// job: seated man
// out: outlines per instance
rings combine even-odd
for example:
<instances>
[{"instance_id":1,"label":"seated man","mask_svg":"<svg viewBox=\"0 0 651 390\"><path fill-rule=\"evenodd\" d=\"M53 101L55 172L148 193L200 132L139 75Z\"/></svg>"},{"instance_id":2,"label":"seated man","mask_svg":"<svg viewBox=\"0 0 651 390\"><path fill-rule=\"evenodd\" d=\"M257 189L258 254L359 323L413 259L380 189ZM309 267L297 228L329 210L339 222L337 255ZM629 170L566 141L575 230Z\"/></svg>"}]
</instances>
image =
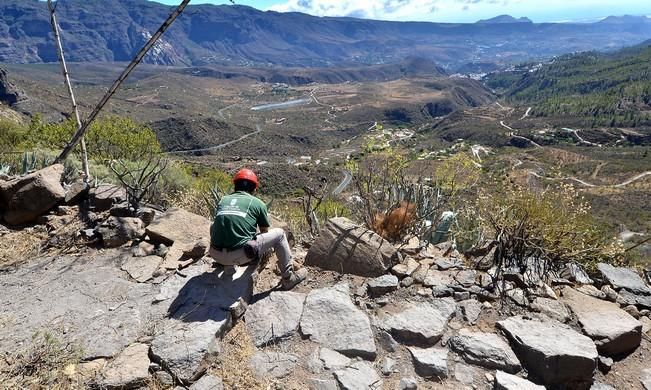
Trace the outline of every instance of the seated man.
<instances>
[{"instance_id":1,"label":"seated man","mask_svg":"<svg viewBox=\"0 0 651 390\"><path fill-rule=\"evenodd\" d=\"M248 169L242 169L233 177L234 193L223 197L216 210L213 224L211 228L211 242L210 255L217 263L225 266L242 265L257 260L273 247L278 258L282 277L282 287L287 290L291 289L304 280L307 275L307 269L294 270L289 246L284 230L277 228L271 229L266 206L262 201L253 195L259 186L259 182L255 173ZM261 234L256 234L258 226Z\"/></svg>"}]
</instances>

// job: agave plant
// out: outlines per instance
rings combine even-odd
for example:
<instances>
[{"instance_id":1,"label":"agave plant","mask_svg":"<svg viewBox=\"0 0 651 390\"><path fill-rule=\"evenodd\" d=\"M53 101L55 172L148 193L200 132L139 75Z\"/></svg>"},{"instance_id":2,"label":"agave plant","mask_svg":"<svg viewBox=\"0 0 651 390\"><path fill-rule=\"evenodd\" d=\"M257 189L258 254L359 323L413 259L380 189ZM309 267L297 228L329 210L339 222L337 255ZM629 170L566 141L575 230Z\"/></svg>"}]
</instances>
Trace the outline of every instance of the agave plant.
<instances>
[{"instance_id":1,"label":"agave plant","mask_svg":"<svg viewBox=\"0 0 651 390\"><path fill-rule=\"evenodd\" d=\"M9 175L11 171L11 165L7 164L0 164L0 175Z\"/></svg>"}]
</instances>

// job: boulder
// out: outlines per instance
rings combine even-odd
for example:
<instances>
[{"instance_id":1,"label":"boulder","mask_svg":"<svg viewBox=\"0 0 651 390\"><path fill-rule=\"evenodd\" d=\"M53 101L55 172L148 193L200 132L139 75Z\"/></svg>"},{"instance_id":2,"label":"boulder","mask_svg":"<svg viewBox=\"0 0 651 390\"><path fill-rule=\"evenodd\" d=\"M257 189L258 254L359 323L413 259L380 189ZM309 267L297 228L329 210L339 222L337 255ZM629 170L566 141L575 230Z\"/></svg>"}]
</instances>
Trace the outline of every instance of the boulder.
<instances>
[{"instance_id":1,"label":"boulder","mask_svg":"<svg viewBox=\"0 0 651 390\"><path fill-rule=\"evenodd\" d=\"M246 324L249 333L255 345L259 347L263 345L281 340L291 336L298 330L300 318L303 312L303 304L307 295L298 293L274 291L267 297L249 306L245 316Z\"/></svg>"},{"instance_id":2,"label":"boulder","mask_svg":"<svg viewBox=\"0 0 651 390\"><path fill-rule=\"evenodd\" d=\"M145 257L137 257L127 258L121 267L122 270L127 272L132 278L141 283L146 282L153 278L154 273L157 271L163 260L160 256L147 256Z\"/></svg>"},{"instance_id":3,"label":"boulder","mask_svg":"<svg viewBox=\"0 0 651 390\"><path fill-rule=\"evenodd\" d=\"M121 246L135 239L139 239L145 235L145 230L143 222L139 218L121 217L110 217L96 228L95 232L101 236L104 246L108 248L112 248Z\"/></svg>"},{"instance_id":4,"label":"boulder","mask_svg":"<svg viewBox=\"0 0 651 390\"><path fill-rule=\"evenodd\" d=\"M223 383L222 379L211 375L204 375L196 382L190 386L190 390L223 390Z\"/></svg>"},{"instance_id":5,"label":"boulder","mask_svg":"<svg viewBox=\"0 0 651 390\"><path fill-rule=\"evenodd\" d=\"M382 295L397 289L399 285L399 279L394 275L384 275L379 277L371 279L367 283L368 290L371 295L377 296Z\"/></svg>"},{"instance_id":6,"label":"boulder","mask_svg":"<svg viewBox=\"0 0 651 390\"><path fill-rule=\"evenodd\" d=\"M308 252L305 261L305 265L314 266L327 270L367 277L375 277L383 275L390 268L398 263L399 255L395 247L374 232L358 225L345 218L332 218L326 225Z\"/></svg>"},{"instance_id":7,"label":"boulder","mask_svg":"<svg viewBox=\"0 0 651 390\"><path fill-rule=\"evenodd\" d=\"M416 373L423 377L434 377L440 380L448 377L447 357L448 351L442 348L430 348L424 349L413 347L407 347L412 356Z\"/></svg>"},{"instance_id":8,"label":"boulder","mask_svg":"<svg viewBox=\"0 0 651 390\"><path fill-rule=\"evenodd\" d=\"M336 380L330 379L323 379L313 378L308 381L310 390L339 390Z\"/></svg>"},{"instance_id":9,"label":"boulder","mask_svg":"<svg viewBox=\"0 0 651 390\"><path fill-rule=\"evenodd\" d=\"M511 343L520 361L529 373L539 378L546 385L566 385L570 387L585 387L586 383L591 383L593 375L596 369L598 353L596 347L591 339L577 332L570 327L554 320L532 319L521 316L516 316L497 322L497 326L504 331Z\"/></svg>"},{"instance_id":10,"label":"boulder","mask_svg":"<svg viewBox=\"0 0 651 390\"><path fill-rule=\"evenodd\" d=\"M537 385L523 378L503 372L498 370L495 375L494 390L545 390L544 386Z\"/></svg>"},{"instance_id":11,"label":"boulder","mask_svg":"<svg viewBox=\"0 0 651 390\"><path fill-rule=\"evenodd\" d=\"M152 223L147 227L146 231L152 242L170 245L183 246L183 251L190 250L200 241L207 242L206 247L210 244L210 221L204 217L179 208L171 208L163 213L157 213Z\"/></svg>"},{"instance_id":12,"label":"boulder","mask_svg":"<svg viewBox=\"0 0 651 390\"><path fill-rule=\"evenodd\" d=\"M417 390L418 388L418 383L414 377L405 377L400 380L398 388L400 390Z\"/></svg>"},{"instance_id":13,"label":"boulder","mask_svg":"<svg viewBox=\"0 0 651 390\"><path fill-rule=\"evenodd\" d=\"M421 346L433 346L440 340L444 333L448 322L454 314L456 310L456 304L452 298L442 298L430 303L409 304L401 311L395 314L387 314L384 319L380 321L380 327L390 332L393 337L402 342L407 344Z\"/></svg>"},{"instance_id":14,"label":"boulder","mask_svg":"<svg viewBox=\"0 0 651 390\"><path fill-rule=\"evenodd\" d=\"M103 184L90 189L89 194L91 204L97 212L109 210L115 205L127 201L127 195L126 191L123 187L107 184Z\"/></svg>"},{"instance_id":15,"label":"boulder","mask_svg":"<svg viewBox=\"0 0 651 390\"><path fill-rule=\"evenodd\" d=\"M571 288L564 288L562 301L567 304L577 317L585 333L594 340L601 355L613 356L629 352L637 348L641 341L641 334L642 324L622 309L616 304L591 297L581 293Z\"/></svg>"},{"instance_id":16,"label":"boulder","mask_svg":"<svg viewBox=\"0 0 651 390\"><path fill-rule=\"evenodd\" d=\"M65 198L65 191L61 184L61 178L64 171L63 165L59 164L55 164L25 176L4 182L0 182L0 208L3 214L4 220L11 225L17 225L36 221L37 218L49 210Z\"/></svg>"},{"instance_id":17,"label":"boulder","mask_svg":"<svg viewBox=\"0 0 651 390\"><path fill-rule=\"evenodd\" d=\"M350 298L348 284L343 283L332 287L312 290L306 298L303 314L300 321L300 329L303 335L308 336L311 340L348 356L357 356L367 359L374 360L376 356L376 347L369 319L362 311L356 308Z\"/></svg>"},{"instance_id":18,"label":"boulder","mask_svg":"<svg viewBox=\"0 0 651 390\"><path fill-rule=\"evenodd\" d=\"M647 286L643 279L635 270L623 267L615 267L611 265L603 263L599 263L597 266L603 277L617 290L624 289L636 294L647 295L651 295L651 288Z\"/></svg>"},{"instance_id":19,"label":"boulder","mask_svg":"<svg viewBox=\"0 0 651 390\"><path fill-rule=\"evenodd\" d=\"M496 334L491 333L473 332L467 329L461 329L458 335L450 339L448 343L452 349L458 353L466 362L490 369L496 369L505 371L511 373L517 373L522 368L518 359L505 340Z\"/></svg>"},{"instance_id":20,"label":"boulder","mask_svg":"<svg viewBox=\"0 0 651 390\"><path fill-rule=\"evenodd\" d=\"M27 98L27 96L24 91L9 81L6 70L0 67L0 103L5 103L10 106L11 106Z\"/></svg>"},{"instance_id":21,"label":"boulder","mask_svg":"<svg viewBox=\"0 0 651 390\"><path fill-rule=\"evenodd\" d=\"M128 389L137 388L144 385L149 378L149 366L150 362L148 356L149 346L142 344L133 344L128 347L118 355L115 359L108 363L104 369L100 372L99 386L104 389Z\"/></svg>"},{"instance_id":22,"label":"boulder","mask_svg":"<svg viewBox=\"0 0 651 390\"><path fill-rule=\"evenodd\" d=\"M356 362L348 367L335 371L334 375L339 385L341 390L377 390L382 389L382 385L383 381L377 373L372 365L366 362Z\"/></svg>"},{"instance_id":23,"label":"boulder","mask_svg":"<svg viewBox=\"0 0 651 390\"><path fill-rule=\"evenodd\" d=\"M467 300L459 302L459 306L461 310L462 315L465 321L472 325L476 324L481 314L482 308L482 304L478 301L474 299L469 299L471 300Z\"/></svg>"},{"instance_id":24,"label":"boulder","mask_svg":"<svg viewBox=\"0 0 651 390\"><path fill-rule=\"evenodd\" d=\"M298 358L296 355L278 352L263 352L261 351L252 356L249 362L256 376L261 379L268 378L282 378L287 376L291 373L298 362Z\"/></svg>"},{"instance_id":25,"label":"boulder","mask_svg":"<svg viewBox=\"0 0 651 390\"><path fill-rule=\"evenodd\" d=\"M614 387L600 382L593 382L595 383L591 386L590 390L616 390Z\"/></svg>"}]
</instances>

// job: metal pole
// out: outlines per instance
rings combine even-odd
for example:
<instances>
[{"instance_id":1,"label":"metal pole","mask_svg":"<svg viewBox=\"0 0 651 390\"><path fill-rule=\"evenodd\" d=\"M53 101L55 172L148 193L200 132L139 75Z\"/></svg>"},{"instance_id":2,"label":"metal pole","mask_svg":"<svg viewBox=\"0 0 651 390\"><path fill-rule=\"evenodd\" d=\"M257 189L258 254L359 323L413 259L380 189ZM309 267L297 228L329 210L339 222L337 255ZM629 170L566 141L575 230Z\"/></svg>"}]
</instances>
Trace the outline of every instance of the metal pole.
<instances>
[{"instance_id":1,"label":"metal pole","mask_svg":"<svg viewBox=\"0 0 651 390\"><path fill-rule=\"evenodd\" d=\"M66 159L69 154L96 118L101 110L115 93L120 86L128 77L131 73L157 41L189 4L190 0L183 0L176 10L170 14L168 18L161 26L158 30L149 40L118 78L113 84L92 112L81 128L74 135L70 142L56 159L54 163L59 163Z\"/></svg>"},{"instance_id":2,"label":"metal pole","mask_svg":"<svg viewBox=\"0 0 651 390\"><path fill-rule=\"evenodd\" d=\"M78 131L82 128L82 124L78 108L67 68L60 34L55 12L56 7L52 5L52 0L47 1L51 17L51 24L57 48L57 52L60 62L65 84L67 88L69 96L70 97ZM82 137L80 141L82 156L82 168L84 176L83 180L87 183L90 179L88 157L85 139Z\"/></svg>"}]
</instances>

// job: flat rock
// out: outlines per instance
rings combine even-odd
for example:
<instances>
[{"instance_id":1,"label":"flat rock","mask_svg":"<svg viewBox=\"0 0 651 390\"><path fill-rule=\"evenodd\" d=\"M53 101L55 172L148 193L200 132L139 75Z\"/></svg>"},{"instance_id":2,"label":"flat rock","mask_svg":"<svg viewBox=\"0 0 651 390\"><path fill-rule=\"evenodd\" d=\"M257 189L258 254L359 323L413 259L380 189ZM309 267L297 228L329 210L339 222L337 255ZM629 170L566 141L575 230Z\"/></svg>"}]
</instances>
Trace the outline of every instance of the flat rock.
<instances>
[{"instance_id":1,"label":"flat rock","mask_svg":"<svg viewBox=\"0 0 651 390\"><path fill-rule=\"evenodd\" d=\"M371 279L367 282L368 289L371 294L376 296L385 294L392 291L396 290L399 286L399 282L398 278L394 275L384 275L379 277Z\"/></svg>"},{"instance_id":2,"label":"flat rock","mask_svg":"<svg viewBox=\"0 0 651 390\"><path fill-rule=\"evenodd\" d=\"M308 381L310 390L339 390L336 380L330 379L323 379L313 378Z\"/></svg>"},{"instance_id":3,"label":"flat rock","mask_svg":"<svg viewBox=\"0 0 651 390\"><path fill-rule=\"evenodd\" d=\"M249 306L245 316L246 326L256 347L281 340L291 336L297 332L303 310L303 305L305 301L306 295L298 293L274 291L267 297Z\"/></svg>"},{"instance_id":4,"label":"flat rock","mask_svg":"<svg viewBox=\"0 0 651 390\"><path fill-rule=\"evenodd\" d=\"M456 311L456 304L452 298L440 298L431 303L408 304L401 312L394 314L387 314L385 318L380 321L380 326L391 333L398 341L412 345L427 346L431 346L437 343L441 338L445 330L447 323Z\"/></svg>"},{"instance_id":5,"label":"flat rock","mask_svg":"<svg viewBox=\"0 0 651 390\"><path fill-rule=\"evenodd\" d=\"M447 358L448 350L441 348L431 348L423 349L415 347L407 347L413 359L415 369L417 374L423 377L434 377L438 379L445 379L448 375Z\"/></svg>"},{"instance_id":6,"label":"flat rock","mask_svg":"<svg viewBox=\"0 0 651 390\"><path fill-rule=\"evenodd\" d=\"M482 304L476 300L472 299L459 302L459 306L462 314L465 321L472 325L476 324L481 314L482 308Z\"/></svg>"},{"instance_id":7,"label":"flat rock","mask_svg":"<svg viewBox=\"0 0 651 390\"><path fill-rule=\"evenodd\" d=\"M597 366L598 351L591 339L577 332L568 326L554 320L529 319L521 316L516 316L497 322L497 326L506 333L520 361L529 372L542 380L545 385L557 385L580 386L591 382Z\"/></svg>"},{"instance_id":8,"label":"flat rock","mask_svg":"<svg viewBox=\"0 0 651 390\"><path fill-rule=\"evenodd\" d=\"M148 281L153 278L153 274L157 271L163 260L160 256L147 256L145 257L135 257L127 258L125 262L122 265L121 269L129 274L132 278L141 283Z\"/></svg>"},{"instance_id":9,"label":"flat rock","mask_svg":"<svg viewBox=\"0 0 651 390\"><path fill-rule=\"evenodd\" d=\"M563 292L562 301L567 304L577 317L585 333L594 340L600 353L607 356L613 356L632 351L640 345L642 324L622 309L616 304L591 297L569 288L565 288Z\"/></svg>"},{"instance_id":10,"label":"flat rock","mask_svg":"<svg viewBox=\"0 0 651 390\"><path fill-rule=\"evenodd\" d=\"M357 356L367 359L375 360L376 348L372 329L368 317L360 310L356 308L350 298L348 284L343 283L332 287L319 289L311 291L306 299L302 317L300 321L300 327L302 334L325 347L333 349L348 356Z\"/></svg>"},{"instance_id":11,"label":"flat rock","mask_svg":"<svg viewBox=\"0 0 651 390\"><path fill-rule=\"evenodd\" d=\"M125 389L136 388L145 384L149 377L149 366L150 362L148 356L149 346L137 343L129 346L123 351L113 360L107 364L100 374L99 384L101 388L110 389Z\"/></svg>"},{"instance_id":12,"label":"flat rock","mask_svg":"<svg viewBox=\"0 0 651 390\"><path fill-rule=\"evenodd\" d=\"M358 225L346 218L341 217L330 219L308 251L305 261L306 265L319 267L323 269L367 277L375 277L383 275L390 268L398 263L399 256L395 247L374 232Z\"/></svg>"},{"instance_id":13,"label":"flat rock","mask_svg":"<svg viewBox=\"0 0 651 390\"><path fill-rule=\"evenodd\" d=\"M611 265L603 263L599 263L597 266L605 279L616 289L624 289L637 294L647 295L651 295L651 288L647 285L639 274L633 269L622 267L615 267Z\"/></svg>"},{"instance_id":14,"label":"flat rock","mask_svg":"<svg viewBox=\"0 0 651 390\"><path fill-rule=\"evenodd\" d=\"M484 367L490 369L496 369L505 371L511 373L517 373L522 368L518 359L505 340L496 334L491 333L473 332L467 329L461 329L458 335L450 339L448 343L452 349L461 355L466 362Z\"/></svg>"},{"instance_id":15,"label":"flat rock","mask_svg":"<svg viewBox=\"0 0 651 390\"><path fill-rule=\"evenodd\" d=\"M298 362L298 358L296 355L277 352L259 352L252 356L249 362L256 376L261 379L266 378L282 378L288 376L296 366Z\"/></svg>"},{"instance_id":16,"label":"flat rock","mask_svg":"<svg viewBox=\"0 0 651 390\"><path fill-rule=\"evenodd\" d=\"M104 357L113 357L133 343L154 324L165 316L165 312L160 307L152 306L151 301L158 292L158 287L128 280L125 274L116 265L116 258L120 258L123 253L116 250L107 250L92 256L85 257L71 256L58 256L54 262L52 258L37 259L10 273L0 274L0 324L0 352L19 350L29 346L36 329L66 329L65 334L56 336L63 343L70 342L82 349L81 359L86 361Z\"/></svg>"},{"instance_id":17,"label":"flat rock","mask_svg":"<svg viewBox=\"0 0 651 390\"><path fill-rule=\"evenodd\" d=\"M0 210L4 213L3 217L6 222L11 225L16 225L36 221L36 219L65 198L65 191L61 184L61 178L64 171L64 166L60 164L55 164L30 174L7 181L0 181Z\"/></svg>"},{"instance_id":18,"label":"flat rock","mask_svg":"<svg viewBox=\"0 0 651 390\"><path fill-rule=\"evenodd\" d=\"M632 293L626 290L620 290L619 294L617 298L617 302L626 305L634 305L640 308L645 309L651 309L651 295L641 295Z\"/></svg>"},{"instance_id":19,"label":"flat rock","mask_svg":"<svg viewBox=\"0 0 651 390\"><path fill-rule=\"evenodd\" d=\"M223 383L222 379L211 375L203 375L200 379L190 386L190 390L223 390Z\"/></svg>"},{"instance_id":20,"label":"flat rock","mask_svg":"<svg viewBox=\"0 0 651 390\"><path fill-rule=\"evenodd\" d=\"M651 368L643 369L640 375L640 379L641 383L645 390L651 390Z\"/></svg>"},{"instance_id":21,"label":"flat rock","mask_svg":"<svg viewBox=\"0 0 651 390\"><path fill-rule=\"evenodd\" d=\"M551 318L564 323L570 320L571 316L571 312L570 311L565 304L556 300L547 298L535 298L530 306L533 310L541 313L546 315Z\"/></svg>"},{"instance_id":22,"label":"flat rock","mask_svg":"<svg viewBox=\"0 0 651 390\"><path fill-rule=\"evenodd\" d=\"M160 213L156 215L153 221L147 228L147 233L153 242L160 243L167 245L180 244L184 246L183 250L187 250L192 247L199 241L205 241L210 242L210 221L204 217L179 208L171 208L164 213Z\"/></svg>"},{"instance_id":23,"label":"flat rock","mask_svg":"<svg viewBox=\"0 0 651 390\"><path fill-rule=\"evenodd\" d=\"M545 387L538 385L523 378L503 372L498 370L495 375L495 390L545 390Z\"/></svg>"},{"instance_id":24,"label":"flat rock","mask_svg":"<svg viewBox=\"0 0 651 390\"><path fill-rule=\"evenodd\" d=\"M434 263L438 268L440 270L444 271L463 267L463 263L459 260L455 258L437 258Z\"/></svg>"},{"instance_id":25,"label":"flat rock","mask_svg":"<svg viewBox=\"0 0 651 390\"><path fill-rule=\"evenodd\" d=\"M184 381L191 381L198 378L204 371L204 357L219 350L218 340L230 327L232 323L230 308L241 300L248 302L252 296L254 267L237 267L234 274L228 274L223 271L219 273L206 264L200 263L188 268L186 277L176 274L161 285L161 293L157 298L157 305L166 308L169 318L159 326L160 332L154 336L151 346L152 355L176 376Z\"/></svg>"},{"instance_id":26,"label":"flat rock","mask_svg":"<svg viewBox=\"0 0 651 390\"><path fill-rule=\"evenodd\" d=\"M372 365L366 362L356 362L348 367L335 371L334 375L339 385L341 390L377 390L382 389L382 385L383 381L377 373Z\"/></svg>"},{"instance_id":27,"label":"flat rock","mask_svg":"<svg viewBox=\"0 0 651 390\"><path fill-rule=\"evenodd\" d=\"M404 277L411 276L416 270L420 265L417 261L410 257L407 257L405 262L396 265L391 269L394 274L400 277Z\"/></svg>"},{"instance_id":28,"label":"flat rock","mask_svg":"<svg viewBox=\"0 0 651 390\"><path fill-rule=\"evenodd\" d=\"M617 390L612 386L608 385L601 382L593 382L595 383L591 386L590 390Z\"/></svg>"}]
</instances>

